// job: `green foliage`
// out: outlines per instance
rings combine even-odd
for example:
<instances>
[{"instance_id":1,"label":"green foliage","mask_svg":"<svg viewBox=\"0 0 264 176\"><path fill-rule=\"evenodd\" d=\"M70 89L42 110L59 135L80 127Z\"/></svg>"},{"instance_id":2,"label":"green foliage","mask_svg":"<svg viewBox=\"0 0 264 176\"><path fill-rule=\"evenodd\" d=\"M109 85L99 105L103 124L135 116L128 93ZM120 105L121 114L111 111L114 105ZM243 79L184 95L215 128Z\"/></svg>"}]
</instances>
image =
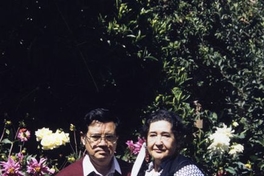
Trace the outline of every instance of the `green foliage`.
<instances>
[{"instance_id":1,"label":"green foliage","mask_svg":"<svg viewBox=\"0 0 264 176\"><path fill-rule=\"evenodd\" d=\"M103 28L105 26L105 40L112 46L123 48L127 56L141 59L143 64L147 62L153 62L159 65L159 85L155 87L156 97L151 104L143 111L148 112L163 107L173 110L182 116L195 134L193 139L185 150L186 154L192 156L212 174L222 169L232 175L263 175L263 139L264 135L262 130L264 126L262 118L264 114L263 108L264 86L264 53L263 49L264 45L264 3L260 1L225 1L219 0L202 2L197 0L187 1L146 1L124 2L120 0L116 0L116 14L114 18L101 17L100 21ZM234 129L237 135L236 141L244 145L244 153L235 160L227 156L221 158L212 159L207 154L208 143L204 140L212 133L214 127L222 123L230 125L235 122L240 125ZM196 128L192 123L198 120L203 120L203 127ZM200 105L197 107L197 99Z\"/></svg>"},{"instance_id":2,"label":"green foliage","mask_svg":"<svg viewBox=\"0 0 264 176\"><path fill-rule=\"evenodd\" d=\"M30 115L35 118L44 118L46 123L49 113L53 114L50 119L54 120L54 109L58 109L72 119L72 114L78 114L85 105L117 104L126 113L127 108L135 112L142 107L143 115L158 108L165 108L175 111L183 118L191 133L184 148L183 153L192 157L205 168L211 175L217 172L227 172L233 175L263 175L264 165L263 157L264 137L263 131L264 77L264 2L259 0L219 0L205 1L191 0L187 1L161 0L146 1L140 0L106 0L86 2L80 1L66 3L62 2L45 1L33 3L25 1L21 2L3 2L7 8L2 9L11 19L7 18L8 25L4 25L1 52L3 68L1 90L4 94L1 105L8 103L4 109L16 108L17 114L32 109ZM245 152L234 159L226 155L220 157L210 158L207 149L209 144L206 140L222 122L230 126L234 123L238 123L237 127L233 126L236 135L235 142L243 144ZM2 135L0 148L5 156L10 155L6 149L13 145L13 138L4 139ZM14 129L3 131L6 136L15 136ZM68 159L73 162L79 154L76 149L74 155L69 155ZM144 118L136 119L139 123L144 122ZM74 109L74 111L65 111L65 109ZM129 118L134 115L127 114ZM57 122L62 122L60 117ZM88 85L80 89L83 85Z\"/></svg>"}]
</instances>

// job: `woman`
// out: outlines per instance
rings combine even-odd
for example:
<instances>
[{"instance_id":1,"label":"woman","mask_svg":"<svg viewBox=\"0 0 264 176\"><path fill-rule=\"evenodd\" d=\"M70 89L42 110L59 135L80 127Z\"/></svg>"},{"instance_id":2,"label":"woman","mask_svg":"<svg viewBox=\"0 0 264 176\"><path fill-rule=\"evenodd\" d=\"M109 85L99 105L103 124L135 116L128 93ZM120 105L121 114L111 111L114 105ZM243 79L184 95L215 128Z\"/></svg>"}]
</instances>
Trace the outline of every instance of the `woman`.
<instances>
[{"instance_id":1,"label":"woman","mask_svg":"<svg viewBox=\"0 0 264 176\"><path fill-rule=\"evenodd\" d=\"M180 143L181 143L184 131L183 130L183 126L178 116L171 112L166 110L160 110L150 115L150 118L147 120L145 130L144 130L146 138L146 147L148 152L152 159L152 161L148 164L148 168L144 170L144 174L140 173L139 175L152 176L202 176L204 175L200 169L190 159L179 154L180 148Z\"/></svg>"}]
</instances>

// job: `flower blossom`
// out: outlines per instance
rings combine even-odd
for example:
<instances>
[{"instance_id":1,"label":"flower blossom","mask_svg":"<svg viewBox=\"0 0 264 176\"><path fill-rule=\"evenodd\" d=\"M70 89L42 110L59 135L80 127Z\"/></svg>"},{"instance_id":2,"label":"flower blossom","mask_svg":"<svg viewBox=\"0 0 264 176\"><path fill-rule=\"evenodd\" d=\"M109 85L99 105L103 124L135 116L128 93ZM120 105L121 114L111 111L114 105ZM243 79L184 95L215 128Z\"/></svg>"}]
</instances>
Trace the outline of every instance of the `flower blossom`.
<instances>
[{"instance_id":1,"label":"flower blossom","mask_svg":"<svg viewBox=\"0 0 264 176\"><path fill-rule=\"evenodd\" d=\"M18 139L22 142L28 141L30 137L30 131L25 128L20 128L22 129L19 129L17 136Z\"/></svg>"},{"instance_id":2,"label":"flower blossom","mask_svg":"<svg viewBox=\"0 0 264 176\"><path fill-rule=\"evenodd\" d=\"M129 140L126 142L128 149L132 152L134 149L134 144L133 140Z\"/></svg>"},{"instance_id":3,"label":"flower blossom","mask_svg":"<svg viewBox=\"0 0 264 176\"><path fill-rule=\"evenodd\" d=\"M223 134L230 138L232 138L234 135L233 136L234 130L233 131L231 127L228 128L224 123L222 128L215 127L217 128L215 129L217 129L215 133Z\"/></svg>"},{"instance_id":4,"label":"flower blossom","mask_svg":"<svg viewBox=\"0 0 264 176\"><path fill-rule=\"evenodd\" d=\"M22 152L20 152L16 154L16 157L19 163L22 163L25 156L24 156Z\"/></svg>"},{"instance_id":5,"label":"flower blossom","mask_svg":"<svg viewBox=\"0 0 264 176\"><path fill-rule=\"evenodd\" d=\"M229 152L229 154L233 156L234 157L236 157L238 153L242 153L244 149L244 148L245 147L240 144L234 144L229 148L231 148Z\"/></svg>"},{"instance_id":6,"label":"flower blossom","mask_svg":"<svg viewBox=\"0 0 264 176\"><path fill-rule=\"evenodd\" d=\"M126 143L128 147L128 148L132 154L133 154L137 155L139 152L142 146L145 141L145 140L139 137L138 136L138 140L135 144L132 140L128 140Z\"/></svg>"},{"instance_id":7,"label":"flower blossom","mask_svg":"<svg viewBox=\"0 0 264 176\"><path fill-rule=\"evenodd\" d=\"M216 133L212 135L208 138L211 139L213 141L209 147L207 148L213 153L215 153L222 154L229 149L230 142L230 138L226 136L223 134L218 134Z\"/></svg>"},{"instance_id":8,"label":"flower blossom","mask_svg":"<svg viewBox=\"0 0 264 176\"><path fill-rule=\"evenodd\" d=\"M239 126L238 122L234 121L232 122L232 126L237 127Z\"/></svg>"},{"instance_id":9,"label":"flower blossom","mask_svg":"<svg viewBox=\"0 0 264 176\"><path fill-rule=\"evenodd\" d=\"M21 170L21 166L19 162L17 162L10 157L9 157L7 161L6 162L4 161L0 162L0 166L2 166L3 170L2 168L0 174L3 176L8 176L12 175L19 176L23 176L23 174Z\"/></svg>"},{"instance_id":10,"label":"flower blossom","mask_svg":"<svg viewBox=\"0 0 264 176\"><path fill-rule=\"evenodd\" d=\"M227 128L227 127L224 123L222 128L218 128L217 126L215 133L211 134L209 137L210 141L212 141L212 142L208 148L211 153L213 154L217 153L218 154L222 154L227 151L228 151L230 145L230 141L233 136L234 136L233 134L234 132L231 127Z\"/></svg>"},{"instance_id":11,"label":"flower blossom","mask_svg":"<svg viewBox=\"0 0 264 176\"><path fill-rule=\"evenodd\" d=\"M46 164L46 159L44 158L40 158L40 159L39 163L36 159L37 158L32 158L28 161L27 162L27 173L28 173L33 176L40 176L46 174L52 174L56 171L54 169L50 169Z\"/></svg>"},{"instance_id":12,"label":"flower blossom","mask_svg":"<svg viewBox=\"0 0 264 176\"><path fill-rule=\"evenodd\" d=\"M69 134L70 133L64 133L63 131L59 130L57 130L54 134L55 138L59 141L59 145L64 145L70 141Z\"/></svg>"},{"instance_id":13,"label":"flower blossom","mask_svg":"<svg viewBox=\"0 0 264 176\"><path fill-rule=\"evenodd\" d=\"M252 169L252 166L250 162L247 163L243 166L248 169Z\"/></svg>"},{"instance_id":14,"label":"flower blossom","mask_svg":"<svg viewBox=\"0 0 264 176\"><path fill-rule=\"evenodd\" d=\"M41 141L43 137L44 137L48 135L52 134L52 131L48 128L41 128L43 129L39 129L35 132L36 138L37 141Z\"/></svg>"},{"instance_id":15,"label":"flower blossom","mask_svg":"<svg viewBox=\"0 0 264 176\"><path fill-rule=\"evenodd\" d=\"M41 141L42 149L45 150L51 150L65 144L70 142L69 134L64 132L60 130L58 130L54 133L48 129L47 128L43 128L40 130L36 131L37 141L39 140Z\"/></svg>"}]
</instances>

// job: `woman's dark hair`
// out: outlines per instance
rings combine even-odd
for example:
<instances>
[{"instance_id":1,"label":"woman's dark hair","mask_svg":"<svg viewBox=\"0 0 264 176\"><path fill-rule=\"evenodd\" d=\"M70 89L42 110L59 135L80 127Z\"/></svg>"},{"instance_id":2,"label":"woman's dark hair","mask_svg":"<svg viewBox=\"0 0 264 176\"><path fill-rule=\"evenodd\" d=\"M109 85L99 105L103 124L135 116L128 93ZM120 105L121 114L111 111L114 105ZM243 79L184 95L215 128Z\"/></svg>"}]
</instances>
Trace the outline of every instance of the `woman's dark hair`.
<instances>
[{"instance_id":1,"label":"woman's dark hair","mask_svg":"<svg viewBox=\"0 0 264 176\"><path fill-rule=\"evenodd\" d=\"M168 122L172 125L172 127L171 129L173 133L176 140L176 147L177 147L176 151L179 152L183 139L185 132L185 128L180 117L173 112L167 110L161 109L163 110L159 110L149 115L146 120L146 123L143 128L144 137L147 139L147 136L149 129L151 123L159 121L164 120Z\"/></svg>"},{"instance_id":2,"label":"woman's dark hair","mask_svg":"<svg viewBox=\"0 0 264 176\"><path fill-rule=\"evenodd\" d=\"M88 131L88 126L94 121L98 121L104 123L110 122L114 122L116 127L116 134L119 134L118 128L119 124L119 120L118 117L107 109L102 108L98 108L93 110L92 110L86 114L83 120L83 122L80 126L80 131L84 134L86 134Z\"/></svg>"}]
</instances>

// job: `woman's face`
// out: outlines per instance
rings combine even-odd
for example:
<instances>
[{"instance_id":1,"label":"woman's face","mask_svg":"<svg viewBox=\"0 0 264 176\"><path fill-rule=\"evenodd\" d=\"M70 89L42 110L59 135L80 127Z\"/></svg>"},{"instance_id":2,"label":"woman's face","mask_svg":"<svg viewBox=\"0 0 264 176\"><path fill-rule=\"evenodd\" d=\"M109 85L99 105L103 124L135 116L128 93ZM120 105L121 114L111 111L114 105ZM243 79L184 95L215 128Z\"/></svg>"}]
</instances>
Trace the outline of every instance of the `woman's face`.
<instances>
[{"instance_id":1,"label":"woman's face","mask_svg":"<svg viewBox=\"0 0 264 176\"><path fill-rule=\"evenodd\" d=\"M161 121L157 121L150 124L149 130L147 136L147 148L149 153L153 158L155 163L159 163L166 158L175 154L176 150L176 142L175 137L171 130L172 129L172 125L168 121L162 120Z\"/></svg>"}]
</instances>

